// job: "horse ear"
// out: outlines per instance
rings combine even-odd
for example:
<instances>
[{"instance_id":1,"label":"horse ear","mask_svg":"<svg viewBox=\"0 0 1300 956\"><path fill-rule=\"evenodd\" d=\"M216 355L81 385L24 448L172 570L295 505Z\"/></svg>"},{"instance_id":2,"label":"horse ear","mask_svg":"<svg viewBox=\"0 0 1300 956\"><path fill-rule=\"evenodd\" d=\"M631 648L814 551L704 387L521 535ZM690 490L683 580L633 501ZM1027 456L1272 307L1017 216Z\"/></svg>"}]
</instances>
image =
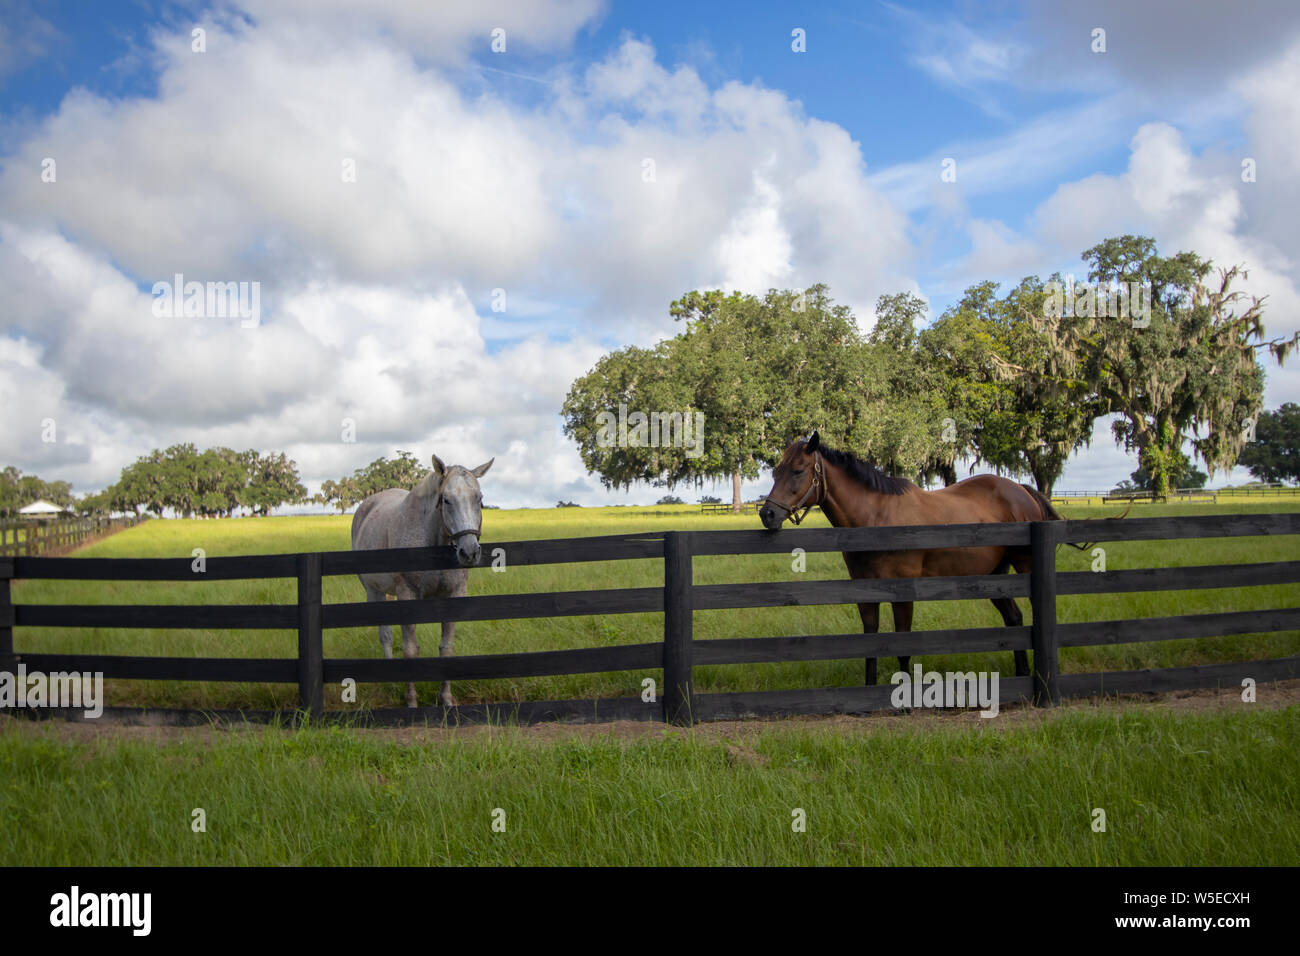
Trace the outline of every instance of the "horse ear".
<instances>
[{"instance_id":1,"label":"horse ear","mask_svg":"<svg viewBox=\"0 0 1300 956\"><path fill-rule=\"evenodd\" d=\"M446 466L438 456L435 453L432 457L432 462L433 470L439 482L443 480L446 470Z\"/></svg>"},{"instance_id":2,"label":"horse ear","mask_svg":"<svg viewBox=\"0 0 1300 956\"><path fill-rule=\"evenodd\" d=\"M489 469L494 462L494 458L472 470L472 474L474 474L476 478L481 478Z\"/></svg>"},{"instance_id":3,"label":"horse ear","mask_svg":"<svg viewBox=\"0 0 1300 956\"><path fill-rule=\"evenodd\" d=\"M805 452L810 454L816 452L818 449L820 440L818 431L814 430L806 443Z\"/></svg>"}]
</instances>

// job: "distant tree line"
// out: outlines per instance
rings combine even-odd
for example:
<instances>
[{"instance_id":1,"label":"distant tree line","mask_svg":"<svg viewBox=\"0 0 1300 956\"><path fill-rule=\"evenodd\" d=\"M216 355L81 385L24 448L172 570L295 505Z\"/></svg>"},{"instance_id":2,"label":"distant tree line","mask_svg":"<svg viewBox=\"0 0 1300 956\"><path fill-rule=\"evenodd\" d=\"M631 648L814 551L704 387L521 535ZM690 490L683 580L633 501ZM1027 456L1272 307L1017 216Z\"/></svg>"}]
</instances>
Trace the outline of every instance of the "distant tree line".
<instances>
[{"instance_id":1,"label":"distant tree line","mask_svg":"<svg viewBox=\"0 0 1300 956\"><path fill-rule=\"evenodd\" d=\"M312 499L315 503L333 506L342 514L376 492L392 488L413 488L430 472L430 468L423 465L408 451L398 450L396 459L390 459L382 456L338 481L330 480L323 482L321 489Z\"/></svg>"},{"instance_id":2,"label":"distant tree line","mask_svg":"<svg viewBox=\"0 0 1300 956\"><path fill-rule=\"evenodd\" d=\"M609 353L571 386L561 410L565 433L576 442L585 465L610 489L641 481L666 487L732 478L733 506L739 508L741 481L776 463L790 440L817 427L828 444L855 452L895 475L953 483L959 458L1032 480L1049 495L1071 454L1090 440L1095 419L1115 413L1115 440L1138 454L1139 468L1154 488L1166 490L1182 476L1184 440L1212 468L1230 469L1248 443L1246 423L1259 413L1265 372L1256 356L1268 350L1280 363L1300 337L1268 341L1262 325L1262 302L1230 288L1240 269L1212 270L1211 263L1188 251L1162 258L1152 239L1122 235L1085 250L1086 282L1028 277L1003 294L994 282L973 284L956 304L928 324L925 301L908 292L879 297L874 328L864 336L848 307L833 302L823 284L799 290L769 290L765 296L692 290L670 305L670 314L685 325L681 333L648 349L632 346ZM630 416L632 412L704 414L704 434L696 446L669 441ZM630 413L612 441L608 416L620 408ZM1132 316L1113 312L1120 287Z\"/></svg>"},{"instance_id":3,"label":"distant tree line","mask_svg":"<svg viewBox=\"0 0 1300 956\"><path fill-rule=\"evenodd\" d=\"M116 512L151 513L160 517L167 509L185 518L231 516L237 508L248 508L254 515L265 515L277 506L305 501L306 489L300 482L296 464L282 452L262 454L255 450L237 451L223 447L210 448L201 452L190 442L151 451L123 469L117 482L77 503L77 511L89 514Z\"/></svg>"},{"instance_id":4,"label":"distant tree line","mask_svg":"<svg viewBox=\"0 0 1300 956\"><path fill-rule=\"evenodd\" d=\"M396 459L379 458L341 480L326 480L317 494L309 497L299 478L297 464L282 453L239 452L222 447L199 452L193 444L180 444L142 456L122 471L118 481L99 492L75 501L68 481L46 482L10 466L0 473L0 515L11 515L27 504L40 499L87 514L118 512L163 514L167 509L181 516L231 516L236 508L246 508L260 516L283 504L315 503L333 506L343 513L370 495L389 488L412 488L430 472L407 451L398 450Z\"/></svg>"}]
</instances>

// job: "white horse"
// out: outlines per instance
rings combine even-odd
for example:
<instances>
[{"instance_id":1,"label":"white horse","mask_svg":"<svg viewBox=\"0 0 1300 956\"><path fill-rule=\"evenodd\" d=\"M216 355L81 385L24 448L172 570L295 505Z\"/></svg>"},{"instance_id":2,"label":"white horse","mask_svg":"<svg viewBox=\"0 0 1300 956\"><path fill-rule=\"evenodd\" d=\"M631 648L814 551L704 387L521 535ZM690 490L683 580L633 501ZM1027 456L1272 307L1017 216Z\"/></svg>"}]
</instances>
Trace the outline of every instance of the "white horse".
<instances>
[{"instance_id":1,"label":"white horse","mask_svg":"<svg viewBox=\"0 0 1300 956\"><path fill-rule=\"evenodd\" d=\"M471 470L460 466L447 467L435 454L432 458L433 471L413 490L388 489L370 496L357 508L352 525L352 550L359 550L454 545L460 569L358 574L370 602L384 601L389 594L400 600L466 596L468 591L469 567L477 563L480 555L481 511L482 497L478 481L489 469L494 459ZM420 656L415 624L402 624L403 655L407 659ZM442 622L440 657L452 656L455 622ZM386 658L392 659L392 625L379 625L379 639ZM440 696L441 705L454 706L450 681L444 681ZM407 706L417 707L415 684L408 683Z\"/></svg>"}]
</instances>

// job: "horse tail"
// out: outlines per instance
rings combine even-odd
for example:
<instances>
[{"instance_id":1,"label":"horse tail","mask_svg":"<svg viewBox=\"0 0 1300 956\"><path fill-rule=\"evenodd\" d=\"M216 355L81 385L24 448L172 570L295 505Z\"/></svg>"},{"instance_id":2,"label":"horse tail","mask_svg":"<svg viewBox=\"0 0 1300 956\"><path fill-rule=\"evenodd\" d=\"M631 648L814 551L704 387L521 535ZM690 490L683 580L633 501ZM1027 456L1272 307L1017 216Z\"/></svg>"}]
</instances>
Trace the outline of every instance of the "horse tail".
<instances>
[{"instance_id":1,"label":"horse tail","mask_svg":"<svg viewBox=\"0 0 1300 956\"><path fill-rule=\"evenodd\" d=\"M1031 495L1039 505L1044 516L1039 520L1065 520L1063 516L1055 510L1048 498L1031 486L1022 483L1022 487ZM1123 512L1118 515L1111 516L1106 520L1121 520L1127 516L1135 503L1131 499ZM1077 544L1066 542L1068 546L1083 551L1090 550L1094 543Z\"/></svg>"},{"instance_id":2,"label":"horse tail","mask_svg":"<svg viewBox=\"0 0 1300 956\"><path fill-rule=\"evenodd\" d=\"M1042 515L1039 520L1064 520L1063 516L1058 512L1055 509L1048 498L1032 486L1027 484L1022 483L1020 486L1026 490L1039 506Z\"/></svg>"},{"instance_id":3,"label":"horse tail","mask_svg":"<svg viewBox=\"0 0 1300 956\"><path fill-rule=\"evenodd\" d=\"M1054 508L1050 500L1035 488L1027 484L1021 483L1021 487L1025 489L1039 506L1041 513L1041 520L1065 520L1063 516ZM1088 550L1092 547L1091 543L1080 544L1065 542L1068 546L1083 551Z\"/></svg>"}]
</instances>

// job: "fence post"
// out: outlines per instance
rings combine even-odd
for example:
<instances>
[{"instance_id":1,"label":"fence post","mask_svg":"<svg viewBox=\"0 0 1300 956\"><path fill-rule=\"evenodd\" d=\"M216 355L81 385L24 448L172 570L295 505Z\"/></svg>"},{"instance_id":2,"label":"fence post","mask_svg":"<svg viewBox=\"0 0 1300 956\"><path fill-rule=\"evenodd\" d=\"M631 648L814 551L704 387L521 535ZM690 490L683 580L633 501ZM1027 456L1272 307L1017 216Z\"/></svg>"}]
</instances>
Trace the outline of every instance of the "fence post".
<instances>
[{"instance_id":1,"label":"fence post","mask_svg":"<svg viewBox=\"0 0 1300 956\"><path fill-rule=\"evenodd\" d=\"M11 580L13 576L15 562L13 557L3 556L0 560L0 669L8 670L13 668L14 659L13 634L14 612L11 599Z\"/></svg>"},{"instance_id":2,"label":"fence post","mask_svg":"<svg viewBox=\"0 0 1300 956\"><path fill-rule=\"evenodd\" d=\"M298 556L298 671L300 706L313 720L323 717L324 703L322 615L322 555L318 553L305 553Z\"/></svg>"},{"instance_id":3,"label":"fence post","mask_svg":"<svg viewBox=\"0 0 1300 956\"><path fill-rule=\"evenodd\" d=\"M1031 523L1031 568L1030 597L1032 612L1031 638L1033 654L1032 666L1033 702L1035 706L1057 706L1060 702L1058 682L1059 667L1056 622L1056 605L1057 589L1055 555L1057 545L1060 540L1060 524L1052 521L1039 521Z\"/></svg>"},{"instance_id":4,"label":"fence post","mask_svg":"<svg viewBox=\"0 0 1300 956\"><path fill-rule=\"evenodd\" d=\"M692 573L691 533L671 531L664 536L664 642L663 663L664 681L663 698L664 718L667 723L690 727L693 722L692 668L693 664Z\"/></svg>"}]
</instances>

